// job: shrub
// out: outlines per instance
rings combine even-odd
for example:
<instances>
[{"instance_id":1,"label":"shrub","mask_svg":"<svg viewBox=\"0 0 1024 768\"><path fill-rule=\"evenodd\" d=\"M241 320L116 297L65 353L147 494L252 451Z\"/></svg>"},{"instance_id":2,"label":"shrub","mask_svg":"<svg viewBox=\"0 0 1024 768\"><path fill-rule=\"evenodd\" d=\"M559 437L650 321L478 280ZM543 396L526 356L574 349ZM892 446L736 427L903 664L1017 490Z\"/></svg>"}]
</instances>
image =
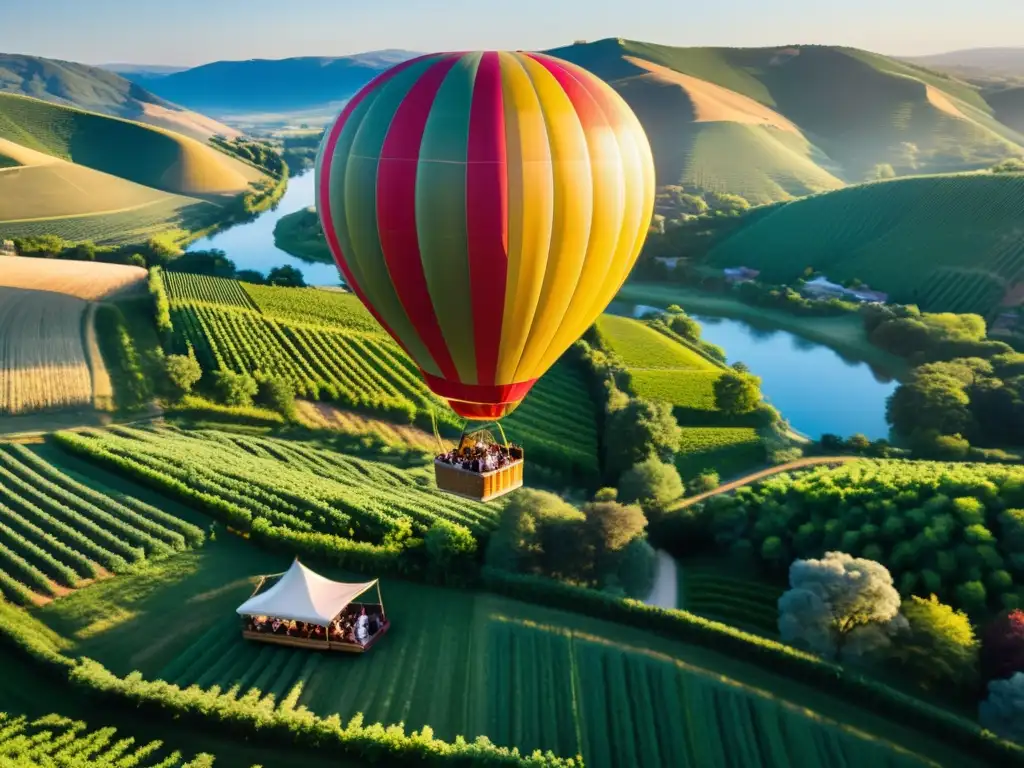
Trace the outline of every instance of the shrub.
<instances>
[{"instance_id":1,"label":"shrub","mask_svg":"<svg viewBox=\"0 0 1024 768\"><path fill-rule=\"evenodd\" d=\"M966 614L941 603L933 593L928 599L913 596L901 606L901 612L908 622L908 629L899 635L894 643L893 658L898 661L900 671L908 673L925 691L940 692L951 689L961 693L972 692L977 677L978 645L969 619Z\"/></svg>"},{"instance_id":2,"label":"shrub","mask_svg":"<svg viewBox=\"0 0 1024 768\"><path fill-rule=\"evenodd\" d=\"M1024 745L1024 673L1018 672L1008 680L994 680L988 684L989 696L979 707L979 720L982 725L1001 737Z\"/></svg>"},{"instance_id":3,"label":"shrub","mask_svg":"<svg viewBox=\"0 0 1024 768\"><path fill-rule=\"evenodd\" d=\"M626 470L652 456L668 461L672 459L678 447L682 432L672 412L672 407L666 403L656 403L637 398L630 398L624 407L609 413L606 422L606 470L612 477L619 477Z\"/></svg>"},{"instance_id":4,"label":"shrub","mask_svg":"<svg viewBox=\"0 0 1024 768\"><path fill-rule=\"evenodd\" d=\"M661 510L669 503L681 497L685 491L678 471L674 465L665 463L652 456L623 473L619 483L619 498L626 503L639 502L645 510Z\"/></svg>"},{"instance_id":5,"label":"shrub","mask_svg":"<svg viewBox=\"0 0 1024 768\"><path fill-rule=\"evenodd\" d=\"M600 489L594 494L593 501L616 501L618 496L618 489L613 487L605 487Z\"/></svg>"},{"instance_id":6,"label":"shrub","mask_svg":"<svg viewBox=\"0 0 1024 768\"><path fill-rule=\"evenodd\" d=\"M258 386L255 380L247 374L241 374L226 370L214 371L214 386L219 398L227 405L238 406L252 406L254 397L258 391Z\"/></svg>"},{"instance_id":7,"label":"shrub","mask_svg":"<svg viewBox=\"0 0 1024 768\"><path fill-rule=\"evenodd\" d=\"M165 372L170 386L175 397L180 398L191 393L194 386L202 378L202 369L193 355L183 355L173 354L165 356Z\"/></svg>"},{"instance_id":8,"label":"shrub","mask_svg":"<svg viewBox=\"0 0 1024 768\"><path fill-rule=\"evenodd\" d=\"M645 538L634 538L620 553L615 574L625 593L629 598L644 599L650 594L653 588L657 569L657 556L655 551Z\"/></svg>"},{"instance_id":9,"label":"shrub","mask_svg":"<svg viewBox=\"0 0 1024 768\"><path fill-rule=\"evenodd\" d=\"M424 543L428 560L428 565L437 580L457 583L467 581L471 578L477 546L476 540L466 527L438 518L424 534Z\"/></svg>"},{"instance_id":10,"label":"shrub","mask_svg":"<svg viewBox=\"0 0 1024 768\"><path fill-rule=\"evenodd\" d=\"M981 649L981 676L983 682L1011 677L1015 673L1024 671L1024 610L1017 609L1005 612L991 622L983 633Z\"/></svg>"},{"instance_id":11,"label":"shrub","mask_svg":"<svg viewBox=\"0 0 1024 768\"><path fill-rule=\"evenodd\" d=\"M705 469L690 482L690 488L693 493L698 494L709 492L719 487L720 483L720 477L718 472L713 469Z\"/></svg>"},{"instance_id":12,"label":"shrub","mask_svg":"<svg viewBox=\"0 0 1024 768\"><path fill-rule=\"evenodd\" d=\"M757 409L761 402L760 378L748 373L743 373L733 370L728 370L715 380L714 385L715 400L716 408L726 415L732 416L749 413Z\"/></svg>"},{"instance_id":13,"label":"shrub","mask_svg":"<svg viewBox=\"0 0 1024 768\"><path fill-rule=\"evenodd\" d=\"M294 384L286 379L279 377L267 377L258 381L258 389L255 400L259 404L267 407L280 413L288 419L293 419L296 411L296 394Z\"/></svg>"}]
</instances>

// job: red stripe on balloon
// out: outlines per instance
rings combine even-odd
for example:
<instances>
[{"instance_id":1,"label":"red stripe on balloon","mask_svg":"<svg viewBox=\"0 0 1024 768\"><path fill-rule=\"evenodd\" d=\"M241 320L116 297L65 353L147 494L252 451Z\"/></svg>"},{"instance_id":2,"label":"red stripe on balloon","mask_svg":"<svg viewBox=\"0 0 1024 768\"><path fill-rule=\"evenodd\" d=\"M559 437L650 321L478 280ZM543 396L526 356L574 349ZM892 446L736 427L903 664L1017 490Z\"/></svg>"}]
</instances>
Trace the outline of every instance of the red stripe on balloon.
<instances>
[{"instance_id":1,"label":"red stripe on balloon","mask_svg":"<svg viewBox=\"0 0 1024 768\"><path fill-rule=\"evenodd\" d=\"M534 379L505 385L493 385L471 384L449 380L429 374L421 370L422 374L430 389L438 395L445 398L484 404L493 404L515 402L523 399L538 379Z\"/></svg>"},{"instance_id":2,"label":"red stripe on balloon","mask_svg":"<svg viewBox=\"0 0 1024 768\"><path fill-rule=\"evenodd\" d=\"M508 173L501 65L498 52L488 52L483 55L475 77L470 116L467 156L466 202L467 208L467 238L477 380L480 384L494 384L496 375L502 332L508 263Z\"/></svg>"},{"instance_id":3,"label":"red stripe on balloon","mask_svg":"<svg viewBox=\"0 0 1024 768\"><path fill-rule=\"evenodd\" d=\"M408 350L370 302L348 267L345 256L340 246L330 206L331 166L336 146L344 127L352 113L368 94L414 63L428 57L425 55L403 62L377 76L359 91L346 105L331 129L324 152L324 158L321 170L317 204L326 240L332 251L336 263L348 284L375 319L399 344L407 354Z\"/></svg>"},{"instance_id":4,"label":"red stripe on balloon","mask_svg":"<svg viewBox=\"0 0 1024 768\"><path fill-rule=\"evenodd\" d=\"M398 298L444 378L457 380L459 376L440 327L424 273L418 239L416 215L416 182L421 144L428 117L441 84L461 55L445 55L426 70L412 87L397 109L385 138L378 167L376 195L378 233L385 260Z\"/></svg>"}]
</instances>

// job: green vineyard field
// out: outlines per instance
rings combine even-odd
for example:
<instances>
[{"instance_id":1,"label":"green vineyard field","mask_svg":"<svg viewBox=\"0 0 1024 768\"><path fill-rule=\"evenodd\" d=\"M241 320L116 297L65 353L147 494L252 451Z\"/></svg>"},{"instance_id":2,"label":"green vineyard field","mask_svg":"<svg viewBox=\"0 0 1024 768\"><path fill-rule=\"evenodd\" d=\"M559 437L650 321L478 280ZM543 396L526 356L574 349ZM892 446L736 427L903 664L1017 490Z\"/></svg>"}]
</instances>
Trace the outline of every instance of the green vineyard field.
<instances>
[{"instance_id":1,"label":"green vineyard field","mask_svg":"<svg viewBox=\"0 0 1024 768\"><path fill-rule=\"evenodd\" d=\"M429 391L412 361L380 328L354 295L327 291L242 284L235 281L166 271L163 278L171 307L175 350L183 354L191 344L204 370L222 370L279 376L292 381L301 397L332 402L346 408L377 413L400 423L416 422L429 427L433 418L450 432L463 426L463 421ZM537 383L520 408L504 421L509 439L523 444L530 458L546 467L587 480L598 474L596 409L582 373L569 363L559 362Z\"/></svg>"},{"instance_id":2,"label":"green vineyard field","mask_svg":"<svg viewBox=\"0 0 1024 768\"><path fill-rule=\"evenodd\" d=\"M1024 175L969 174L911 178L861 185L789 203L745 226L710 252L709 261L717 267L743 265L761 270L761 279L771 283L792 282L809 267L823 271L835 282L857 278L886 293L896 302L918 304L923 311L973 312L991 317L1008 289L1024 280L1024 240L1021 236L1021 222L1024 215Z\"/></svg>"},{"instance_id":3,"label":"green vineyard field","mask_svg":"<svg viewBox=\"0 0 1024 768\"><path fill-rule=\"evenodd\" d=\"M175 495L203 510L215 499L217 507L241 519L264 518L273 524L295 531L328 533L378 544L407 520L416 532L422 533L439 517L481 534L494 529L500 509L435 493L428 469L402 470L388 464L313 447L303 442L232 434L210 430L187 432L168 427L113 427L107 430L85 430L78 433L87 453L160 490L175 489Z\"/></svg>"},{"instance_id":4,"label":"green vineyard field","mask_svg":"<svg viewBox=\"0 0 1024 768\"><path fill-rule=\"evenodd\" d=\"M850 728L806 712L765 691L741 685L661 652L613 640L599 624L593 633L503 616L510 603L488 599L487 621L465 605L442 604L432 590L417 590L420 600L413 605L410 593L391 600L391 613L403 619L371 653L354 659L249 643L241 639L235 620L222 621L198 634L192 644L155 674L180 686L218 687L230 696L251 702L254 707L306 707L322 717L337 713L344 720L360 711L368 722L404 722L413 728L428 724L441 737L486 735L498 745L517 745L521 751L548 750L563 756L582 754L588 767L644 766L781 765L809 768L836 763L855 768L922 766L928 763L883 741L865 739Z\"/></svg>"},{"instance_id":5,"label":"green vineyard field","mask_svg":"<svg viewBox=\"0 0 1024 768\"><path fill-rule=\"evenodd\" d=\"M0 445L0 591L7 600L24 605L57 596L107 572L118 572L143 559L164 557L202 543L205 537L201 529L140 501L125 497L117 501L76 481L22 445Z\"/></svg>"},{"instance_id":6,"label":"green vineyard field","mask_svg":"<svg viewBox=\"0 0 1024 768\"><path fill-rule=\"evenodd\" d=\"M336 326L351 330L384 335L385 332L361 302L355 294L313 289L299 290L285 287L242 284L244 289L256 306L265 316L277 320Z\"/></svg>"},{"instance_id":7,"label":"green vineyard field","mask_svg":"<svg viewBox=\"0 0 1024 768\"><path fill-rule=\"evenodd\" d=\"M706 370L715 368L709 362L695 352L674 341L638 320L606 314L601 316L598 321L598 327L602 335L607 339L612 351L619 357L628 368L678 370Z\"/></svg>"}]
</instances>

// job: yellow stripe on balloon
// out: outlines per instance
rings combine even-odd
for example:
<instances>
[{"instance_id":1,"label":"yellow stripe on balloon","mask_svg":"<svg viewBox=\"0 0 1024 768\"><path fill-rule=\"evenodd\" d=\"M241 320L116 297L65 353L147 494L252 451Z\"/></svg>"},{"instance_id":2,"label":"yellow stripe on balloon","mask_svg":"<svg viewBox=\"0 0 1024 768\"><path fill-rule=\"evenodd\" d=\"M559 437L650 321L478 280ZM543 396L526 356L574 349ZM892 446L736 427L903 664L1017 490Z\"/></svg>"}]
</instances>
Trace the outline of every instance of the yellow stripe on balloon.
<instances>
[{"instance_id":1,"label":"yellow stripe on balloon","mask_svg":"<svg viewBox=\"0 0 1024 768\"><path fill-rule=\"evenodd\" d=\"M594 299L607 280L615 253L619 235L622 230L626 196L630 193L622 165L622 153L614 128L597 103L580 87L581 97L592 100L592 108L587 112L591 116L586 135L589 159L592 168L593 187L591 224L584 263L576 286L560 326L548 345L539 366L542 371L550 368L571 344L583 334L593 321L592 310Z\"/></svg>"},{"instance_id":2,"label":"yellow stripe on balloon","mask_svg":"<svg viewBox=\"0 0 1024 768\"><path fill-rule=\"evenodd\" d=\"M519 60L528 74L539 97L547 130L553 173L554 208L550 247L544 265L544 279L526 345L515 374L518 381L536 378L546 370L540 363L559 328L576 289L587 252L593 213L593 174L584 130L572 101L554 76L540 63L530 57L520 55Z\"/></svg>"},{"instance_id":3,"label":"yellow stripe on balloon","mask_svg":"<svg viewBox=\"0 0 1024 768\"><path fill-rule=\"evenodd\" d=\"M598 89L602 108L614 127L614 133L621 152L621 165L624 177L625 203L612 257L599 289L592 294L593 298L582 315L601 313L621 288L639 255L653 214L654 202L654 163L644 130L624 100L605 82L592 78ZM586 73L573 65L565 65L569 69Z\"/></svg>"},{"instance_id":4,"label":"yellow stripe on balloon","mask_svg":"<svg viewBox=\"0 0 1024 768\"><path fill-rule=\"evenodd\" d=\"M514 54L501 51L500 56L506 129L508 180L508 266L501 340L495 384L512 384L528 338L530 327L542 290L553 225L554 198L550 148L539 96L528 74Z\"/></svg>"}]
</instances>

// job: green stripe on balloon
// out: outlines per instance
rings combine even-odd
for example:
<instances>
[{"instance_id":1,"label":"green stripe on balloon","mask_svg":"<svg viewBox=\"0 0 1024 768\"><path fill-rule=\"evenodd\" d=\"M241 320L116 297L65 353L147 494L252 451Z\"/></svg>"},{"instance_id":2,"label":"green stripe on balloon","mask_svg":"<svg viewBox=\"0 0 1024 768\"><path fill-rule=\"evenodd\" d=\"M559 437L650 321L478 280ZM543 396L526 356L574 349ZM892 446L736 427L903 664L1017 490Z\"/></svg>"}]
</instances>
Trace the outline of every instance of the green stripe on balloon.
<instances>
[{"instance_id":1,"label":"green stripe on balloon","mask_svg":"<svg viewBox=\"0 0 1024 768\"><path fill-rule=\"evenodd\" d=\"M401 72L375 91L373 99L355 129L344 179L332 184L332 212L344 212L352 247L345 253L350 262L357 262L360 273L361 285L370 302L405 345L415 361L423 370L440 375L441 371L405 310L396 292L393 279L388 270L379 238L375 195L366 191L376 189L379 160L385 137L398 107L424 71L440 59L435 56L420 61ZM336 198L340 207L334 207Z\"/></svg>"},{"instance_id":2,"label":"green stripe on balloon","mask_svg":"<svg viewBox=\"0 0 1024 768\"><path fill-rule=\"evenodd\" d=\"M472 304L466 299L472 292L468 262L466 207L466 160L471 98L480 54L469 54L461 58L447 75L436 95L427 120L420 148L416 182L416 219L422 262L433 305L449 351L462 382L476 383L476 368Z\"/></svg>"}]
</instances>

